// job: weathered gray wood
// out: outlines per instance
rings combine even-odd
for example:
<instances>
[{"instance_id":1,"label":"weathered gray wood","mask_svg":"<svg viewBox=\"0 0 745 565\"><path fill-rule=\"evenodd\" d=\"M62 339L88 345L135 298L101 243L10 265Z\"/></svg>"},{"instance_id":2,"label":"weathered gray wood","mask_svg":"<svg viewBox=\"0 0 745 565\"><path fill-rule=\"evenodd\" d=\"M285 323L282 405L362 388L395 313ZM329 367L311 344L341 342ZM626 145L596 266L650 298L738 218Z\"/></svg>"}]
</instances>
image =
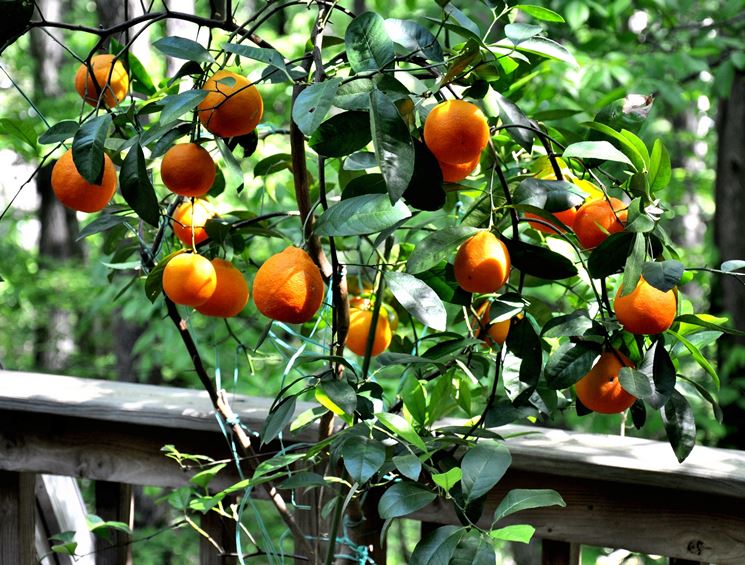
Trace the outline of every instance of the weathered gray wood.
<instances>
[{"instance_id":1,"label":"weathered gray wood","mask_svg":"<svg viewBox=\"0 0 745 565\"><path fill-rule=\"evenodd\" d=\"M95 486L96 508L96 514L105 521L113 521L122 522L132 528L134 515L132 489L131 485L106 481L97 481ZM96 565L132 565L130 537L127 533L118 530L110 529L108 539L101 537L97 538L96 551Z\"/></svg>"},{"instance_id":2,"label":"weathered gray wood","mask_svg":"<svg viewBox=\"0 0 745 565\"><path fill-rule=\"evenodd\" d=\"M745 452L696 446L684 464L679 464L666 443L628 437L589 434L526 426L503 426L497 430L506 437L513 459L513 468L552 473L560 466L563 475L581 478L592 478L602 475L605 479L635 484L668 487L745 498ZM215 416L205 392L177 388L18 372L0 371L0 410L77 417L96 422L116 422L174 430L200 430L216 434ZM236 396L231 398L231 405L246 426L254 431L262 428L271 400ZM316 441L316 429L310 426L289 438L298 441ZM312 403L297 403L296 413L311 408ZM461 423L448 421L442 424Z\"/></svg>"},{"instance_id":3,"label":"weathered gray wood","mask_svg":"<svg viewBox=\"0 0 745 565\"><path fill-rule=\"evenodd\" d=\"M210 538L200 537L200 565L233 565L237 563L235 538L236 528L236 522L219 515L211 510L201 517L201 527Z\"/></svg>"},{"instance_id":4,"label":"weathered gray wood","mask_svg":"<svg viewBox=\"0 0 745 565\"><path fill-rule=\"evenodd\" d=\"M742 500L724 496L608 481L601 476L595 479L578 479L562 476L564 469L558 468L551 474L510 469L494 490L489 493L480 525L488 527L495 508L508 491L515 488L548 488L557 490L567 503L566 508L554 507L519 512L500 521L499 526L521 523L532 524L539 538L605 547L627 548L632 551L712 562L745 563L745 517ZM411 515L413 519L442 523L458 523L451 506L439 502Z\"/></svg>"},{"instance_id":5,"label":"weathered gray wood","mask_svg":"<svg viewBox=\"0 0 745 565\"><path fill-rule=\"evenodd\" d=\"M37 558L35 548L35 517L36 513L35 496L36 475L29 473L20 473L0 471L0 564L33 565L37 563Z\"/></svg>"},{"instance_id":6,"label":"weathered gray wood","mask_svg":"<svg viewBox=\"0 0 745 565\"><path fill-rule=\"evenodd\" d=\"M96 565L94 552L95 548L95 542L93 534L88 531L86 520L87 511L75 478L56 475L43 474L38 476L36 488L36 499L38 512L37 519L37 555L43 555L51 550L50 545L47 541L50 536L66 531L74 531L77 544L75 561L69 556L55 553L54 560L45 561L44 564L74 565Z\"/></svg>"},{"instance_id":7,"label":"weathered gray wood","mask_svg":"<svg viewBox=\"0 0 745 565\"><path fill-rule=\"evenodd\" d=\"M579 545L566 542L547 539L541 540L542 546L542 557L541 561L542 565L579 565L580 549Z\"/></svg>"}]
</instances>

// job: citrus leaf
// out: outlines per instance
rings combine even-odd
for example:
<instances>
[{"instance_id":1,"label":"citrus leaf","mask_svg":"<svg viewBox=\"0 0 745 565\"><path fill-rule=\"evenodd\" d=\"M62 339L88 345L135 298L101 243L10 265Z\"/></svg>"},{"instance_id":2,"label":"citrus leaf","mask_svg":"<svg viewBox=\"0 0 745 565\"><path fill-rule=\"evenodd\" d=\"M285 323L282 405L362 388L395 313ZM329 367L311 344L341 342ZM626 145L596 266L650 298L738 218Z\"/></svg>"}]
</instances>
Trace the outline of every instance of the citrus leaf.
<instances>
[{"instance_id":1,"label":"citrus leaf","mask_svg":"<svg viewBox=\"0 0 745 565\"><path fill-rule=\"evenodd\" d=\"M420 460L415 455L408 453L405 454L394 456L392 460L398 471L404 476L414 481L418 481L422 467Z\"/></svg>"},{"instance_id":2,"label":"citrus leaf","mask_svg":"<svg viewBox=\"0 0 745 565\"><path fill-rule=\"evenodd\" d=\"M261 439L262 445L270 442L275 439L292 420L293 418L296 406L296 397L288 397L290 398L282 402L269 413L265 421L263 429L261 433Z\"/></svg>"},{"instance_id":3,"label":"citrus leaf","mask_svg":"<svg viewBox=\"0 0 745 565\"><path fill-rule=\"evenodd\" d=\"M512 262L512 266L528 274L549 280L559 280L576 276L578 272L571 260L547 248L529 244L519 240L505 239L503 240L508 249Z\"/></svg>"},{"instance_id":4,"label":"citrus leaf","mask_svg":"<svg viewBox=\"0 0 745 565\"><path fill-rule=\"evenodd\" d=\"M52 126L38 138L38 142L42 144L51 144L61 142L73 137L79 128L78 122L73 120L64 120L57 123Z\"/></svg>"},{"instance_id":5,"label":"citrus leaf","mask_svg":"<svg viewBox=\"0 0 745 565\"><path fill-rule=\"evenodd\" d=\"M678 285L685 269L680 262L673 260L666 260L659 262L648 262L643 265L642 274L645 280L652 286L663 292L669 291Z\"/></svg>"},{"instance_id":6,"label":"citrus leaf","mask_svg":"<svg viewBox=\"0 0 745 565\"><path fill-rule=\"evenodd\" d=\"M683 462L690 453L695 444L696 427L692 410L686 398L676 390L673 390L672 394L661 412L661 414L668 439L679 462Z\"/></svg>"},{"instance_id":7,"label":"citrus leaf","mask_svg":"<svg viewBox=\"0 0 745 565\"><path fill-rule=\"evenodd\" d=\"M422 57L430 61L439 62L443 62L443 52L435 36L428 30L414 21L389 18L384 23L387 34L394 42L402 46L408 51L407 55L412 56Z\"/></svg>"},{"instance_id":8,"label":"citrus leaf","mask_svg":"<svg viewBox=\"0 0 745 565\"><path fill-rule=\"evenodd\" d=\"M597 345L586 342L578 343L563 343L556 352L552 354L545 368L545 375L547 386L554 390L561 390L572 386L589 372L599 353Z\"/></svg>"},{"instance_id":9,"label":"citrus leaf","mask_svg":"<svg viewBox=\"0 0 745 565\"><path fill-rule=\"evenodd\" d=\"M512 7L532 16L537 19L545 21L562 23L565 22L564 18L559 14L547 8L537 5L524 5L520 4Z\"/></svg>"},{"instance_id":10,"label":"citrus leaf","mask_svg":"<svg viewBox=\"0 0 745 565\"><path fill-rule=\"evenodd\" d=\"M322 236L339 236L360 235L376 233L393 226L400 221L411 216L409 209L400 201L392 206L387 195L383 194L371 194L354 197L344 200L332 206L322 214L315 226L315 233Z\"/></svg>"},{"instance_id":11,"label":"citrus leaf","mask_svg":"<svg viewBox=\"0 0 745 565\"><path fill-rule=\"evenodd\" d=\"M190 39L177 36L168 36L155 41L152 46L164 54L172 57L199 62L204 62L213 63L214 59L207 49L197 42Z\"/></svg>"},{"instance_id":12,"label":"citrus leaf","mask_svg":"<svg viewBox=\"0 0 745 565\"><path fill-rule=\"evenodd\" d=\"M165 97L161 102L163 106L160 117L160 121L165 124L175 120L187 112L192 110L205 99L208 94L207 90L188 90L178 94Z\"/></svg>"},{"instance_id":13,"label":"citrus leaf","mask_svg":"<svg viewBox=\"0 0 745 565\"><path fill-rule=\"evenodd\" d=\"M135 143L130 149L123 162L119 176L120 189L123 197L137 215L151 225L158 227L160 219L160 211L157 197L150 179L144 154L140 143Z\"/></svg>"},{"instance_id":14,"label":"citrus leaf","mask_svg":"<svg viewBox=\"0 0 745 565\"><path fill-rule=\"evenodd\" d=\"M524 543L529 543L535 532L535 527L528 525L511 525L495 530L490 531L489 534L491 538L497 540Z\"/></svg>"},{"instance_id":15,"label":"citrus leaf","mask_svg":"<svg viewBox=\"0 0 745 565\"><path fill-rule=\"evenodd\" d=\"M437 495L416 483L406 481L402 481L392 485L383 495L379 500L378 511L381 518L385 519L405 516L414 512L426 506L436 499Z\"/></svg>"},{"instance_id":16,"label":"citrus leaf","mask_svg":"<svg viewBox=\"0 0 745 565\"><path fill-rule=\"evenodd\" d=\"M617 149L607 141L584 141L571 144L564 150L563 157L568 158L595 159L620 162L633 166L628 157Z\"/></svg>"},{"instance_id":17,"label":"citrus leaf","mask_svg":"<svg viewBox=\"0 0 745 565\"><path fill-rule=\"evenodd\" d=\"M550 212L560 212L581 204L587 196L576 184L565 181L544 180L529 178L521 181L513 195L513 203L535 206Z\"/></svg>"},{"instance_id":18,"label":"citrus leaf","mask_svg":"<svg viewBox=\"0 0 745 565\"><path fill-rule=\"evenodd\" d=\"M277 70L285 76L289 80L293 80L288 71L284 60L281 54L276 49L256 47L242 44L224 43L223 48L226 52L230 52L249 59L260 61Z\"/></svg>"},{"instance_id":19,"label":"citrus leaf","mask_svg":"<svg viewBox=\"0 0 745 565\"><path fill-rule=\"evenodd\" d=\"M391 203L396 203L404 193L409 185L414 171L414 163L415 155L414 146L407 125L402 119L394 102L380 91L376 89L370 93L370 128L376 156L383 175L385 179Z\"/></svg>"},{"instance_id":20,"label":"citrus leaf","mask_svg":"<svg viewBox=\"0 0 745 565\"><path fill-rule=\"evenodd\" d=\"M448 564L453 556L457 546L465 532L464 529L454 526L442 526L422 537L415 547L412 553L409 561L409 565L441 565Z\"/></svg>"},{"instance_id":21,"label":"citrus leaf","mask_svg":"<svg viewBox=\"0 0 745 565\"><path fill-rule=\"evenodd\" d=\"M457 467L452 467L449 471L442 473L437 473L430 475L437 486L448 492L462 479L462 473L461 469Z\"/></svg>"},{"instance_id":22,"label":"citrus leaf","mask_svg":"<svg viewBox=\"0 0 745 565\"><path fill-rule=\"evenodd\" d=\"M443 331L447 330L447 314L443 303L431 287L419 279L409 274L395 271L385 272L386 281L397 300L412 316L424 324L436 330Z\"/></svg>"},{"instance_id":23,"label":"citrus leaf","mask_svg":"<svg viewBox=\"0 0 745 565\"><path fill-rule=\"evenodd\" d=\"M379 15L372 12L366 12L352 20L345 31L345 43L349 64L355 72L372 71L380 70L393 61L395 55L394 44L386 31L385 20Z\"/></svg>"},{"instance_id":24,"label":"citrus leaf","mask_svg":"<svg viewBox=\"0 0 745 565\"><path fill-rule=\"evenodd\" d=\"M381 424L396 435L419 448L424 452L427 451L425 443L407 420L400 416L390 413L378 413L375 415Z\"/></svg>"},{"instance_id":25,"label":"citrus leaf","mask_svg":"<svg viewBox=\"0 0 745 565\"><path fill-rule=\"evenodd\" d=\"M524 127L509 127L507 130L514 140L524 149L530 153L534 139L534 131L525 128L531 127L531 123L515 103L503 96L499 93L495 91L494 96L499 107L500 111L500 118L504 126L516 125Z\"/></svg>"},{"instance_id":26,"label":"citrus leaf","mask_svg":"<svg viewBox=\"0 0 745 565\"><path fill-rule=\"evenodd\" d=\"M462 475L461 484L464 500L469 503L484 495L492 489L504 475L512 460L509 452L503 444L494 442L486 442L482 441L467 451L461 462Z\"/></svg>"},{"instance_id":27,"label":"citrus leaf","mask_svg":"<svg viewBox=\"0 0 745 565\"><path fill-rule=\"evenodd\" d=\"M337 90L342 81L341 77L328 80L310 85L300 92L295 101L292 110L292 119L304 135L311 136L321 124L332 105Z\"/></svg>"},{"instance_id":28,"label":"citrus leaf","mask_svg":"<svg viewBox=\"0 0 745 565\"><path fill-rule=\"evenodd\" d=\"M73 139L72 150L73 161L78 171L85 180L92 184L99 184L103 175L104 163L104 146L107 134L112 122L111 114L104 114L84 122L75 134Z\"/></svg>"},{"instance_id":29,"label":"citrus leaf","mask_svg":"<svg viewBox=\"0 0 745 565\"><path fill-rule=\"evenodd\" d=\"M368 112L350 111L338 114L323 122L313 134L309 142L310 147L320 155L327 157L340 157L349 155L366 147L371 141L370 120Z\"/></svg>"},{"instance_id":30,"label":"citrus leaf","mask_svg":"<svg viewBox=\"0 0 745 565\"><path fill-rule=\"evenodd\" d=\"M644 399L652 395L654 392L649 376L639 370L629 367L622 367L619 373L619 381L623 389L634 397Z\"/></svg>"},{"instance_id":31,"label":"citrus leaf","mask_svg":"<svg viewBox=\"0 0 745 565\"><path fill-rule=\"evenodd\" d=\"M356 482L360 484L366 483L382 466L385 462L386 458L386 453L384 445L378 441L367 437L357 436L353 436L343 443L341 450L344 465L351 478Z\"/></svg>"},{"instance_id":32,"label":"citrus leaf","mask_svg":"<svg viewBox=\"0 0 745 565\"><path fill-rule=\"evenodd\" d=\"M493 523L497 522L503 518L517 512L528 509L539 508L550 506L555 506L566 507L566 503L557 491L549 489L514 489L509 491L501 501L494 513Z\"/></svg>"}]
</instances>

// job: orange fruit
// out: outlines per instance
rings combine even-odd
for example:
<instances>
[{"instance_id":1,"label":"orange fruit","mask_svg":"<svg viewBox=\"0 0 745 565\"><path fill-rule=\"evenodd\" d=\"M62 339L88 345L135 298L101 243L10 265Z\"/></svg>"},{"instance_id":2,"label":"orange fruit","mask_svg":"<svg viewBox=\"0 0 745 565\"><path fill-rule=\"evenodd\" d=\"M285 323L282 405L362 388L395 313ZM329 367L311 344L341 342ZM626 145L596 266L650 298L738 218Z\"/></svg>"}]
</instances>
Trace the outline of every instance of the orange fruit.
<instances>
[{"instance_id":1,"label":"orange fruit","mask_svg":"<svg viewBox=\"0 0 745 565\"><path fill-rule=\"evenodd\" d=\"M611 234L623 231L627 216L626 204L617 198L610 197L608 200L604 199L590 200L584 203L577 212L573 225L573 229L582 247L586 249L594 248L601 243Z\"/></svg>"},{"instance_id":2,"label":"orange fruit","mask_svg":"<svg viewBox=\"0 0 745 565\"><path fill-rule=\"evenodd\" d=\"M226 318L238 315L247 304L249 296L249 287L242 273L230 262L216 257L211 262L216 274L216 285L213 293L203 304L196 306L196 310L205 315L209 316Z\"/></svg>"},{"instance_id":3,"label":"orange fruit","mask_svg":"<svg viewBox=\"0 0 745 565\"><path fill-rule=\"evenodd\" d=\"M161 163L161 179L168 189L177 194L188 197L197 197L204 196L211 188L216 176L216 166L208 151L196 143L185 143L172 146L165 154Z\"/></svg>"},{"instance_id":4,"label":"orange fruit","mask_svg":"<svg viewBox=\"0 0 745 565\"><path fill-rule=\"evenodd\" d=\"M676 316L677 302L675 292L671 290L664 292L652 286L641 277L634 291L622 297L622 286L617 292L614 303L614 308L617 319L623 326L625 330L637 335L646 334L652 335L661 333L670 328Z\"/></svg>"},{"instance_id":5,"label":"orange fruit","mask_svg":"<svg viewBox=\"0 0 745 565\"><path fill-rule=\"evenodd\" d=\"M373 314L372 310L364 310L356 308L350 308L350 319L346 343L347 348L358 355L364 356L368 337L370 331ZM371 351L371 356L378 355L387 349L390 344L392 337L392 332L389 319L381 307L376 325L375 334Z\"/></svg>"},{"instance_id":6,"label":"orange fruit","mask_svg":"<svg viewBox=\"0 0 745 565\"><path fill-rule=\"evenodd\" d=\"M257 272L253 284L254 302L261 313L271 319L288 323L303 323L311 320L322 304L325 290L323 280L319 269L304 250L291 246L267 259Z\"/></svg>"},{"instance_id":7,"label":"orange fruit","mask_svg":"<svg viewBox=\"0 0 745 565\"><path fill-rule=\"evenodd\" d=\"M552 212L555 217L569 228L572 229L577 213L577 207L573 207L566 210L558 212ZM557 233L566 231L557 224L551 223L557 226L558 232L545 224L538 222L532 222L528 221L529 225L534 229L548 235L556 235ZM526 211L525 216L527 218L539 219L543 221L548 221L534 214L528 213Z\"/></svg>"},{"instance_id":8,"label":"orange fruit","mask_svg":"<svg viewBox=\"0 0 745 565\"><path fill-rule=\"evenodd\" d=\"M491 301L486 301L477 309L478 318L471 323L476 331L474 336L478 339L482 339L488 346L492 347L496 344L503 345L507 338L511 325L511 319L504 320L490 325L490 313Z\"/></svg>"},{"instance_id":9,"label":"orange fruit","mask_svg":"<svg viewBox=\"0 0 745 565\"><path fill-rule=\"evenodd\" d=\"M184 202L176 208L172 216L173 222L172 226L174 233L181 242L186 246L192 246L192 229L193 231L193 241L194 245L198 244L207 239L208 235L204 227L207 221L216 215L216 211L209 202L201 199L197 199L193 203L190 201Z\"/></svg>"},{"instance_id":10,"label":"orange fruit","mask_svg":"<svg viewBox=\"0 0 745 565\"><path fill-rule=\"evenodd\" d=\"M104 153L104 169L100 184L92 184L86 181L78 171L73 159L72 149L68 149L55 164L52 171L51 182L53 190L58 200L68 207L74 210L88 213L100 211L106 206L116 192L117 176L115 167L108 155Z\"/></svg>"},{"instance_id":11,"label":"orange fruit","mask_svg":"<svg viewBox=\"0 0 745 565\"><path fill-rule=\"evenodd\" d=\"M459 248L455 258L454 267L455 278L460 286L468 292L487 293L495 292L504 285L508 279L511 265L509 253L504 243L489 231L480 231L462 244Z\"/></svg>"},{"instance_id":12,"label":"orange fruit","mask_svg":"<svg viewBox=\"0 0 745 565\"><path fill-rule=\"evenodd\" d=\"M487 145L490 137L489 127L485 115L477 106L469 102L460 100L449 100L439 104L433 108L425 120L424 131L424 139L427 146L440 162L455 165L473 162Z\"/></svg>"},{"instance_id":13,"label":"orange fruit","mask_svg":"<svg viewBox=\"0 0 745 565\"><path fill-rule=\"evenodd\" d=\"M621 386L618 377L622 366L634 367L630 360L618 351L602 353L598 361L590 371L576 383L575 387L577 396L584 406L599 413L610 414L623 412L635 402L636 398L624 390Z\"/></svg>"},{"instance_id":14,"label":"orange fruit","mask_svg":"<svg viewBox=\"0 0 745 565\"><path fill-rule=\"evenodd\" d=\"M174 303L189 306L198 306L207 302L214 292L216 287L216 274L215 269L210 261L201 255L190 253L182 253L169 260L163 271L162 286L165 293Z\"/></svg>"},{"instance_id":15,"label":"orange fruit","mask_svg":"<svg viewBox=\"0 0 745 565\"><path fill-rule=\"evenodd\" d=\"M205 128L216 136L221 137L234 137L248 134L256 128L263 115L263 100L257 88L244 77L236 73L224 70L220 70L213 74L205 83L203 87L208 93L206 97L198 106L198 113L200 121ZM218 82L224 79L233 79L232 81Z\"/></svg>"},{"instance_id":16,"label":"orange fruit","mask_svg":"<svg viewBox=\"0 0 745 565\"><path fill-rule=\"evenodd\" d=\"M94 107L98 105L99 91L103 96L103 102L109 108L114 107L127 96L129 85L129 77L125 68L120 60L114 61L114 54L101 54L92 56L90 64L93 71L92 77L86 64L81 64L76 73L74 81L75 89L85 102Z\"/></svg>"},{"instance_id":17,"label":"orange fruit","mask_svg":"<svg viewBox=\"0 0 745 565\"><path fill-rule=\"evenodd\" d=\"M443 181L453 183L464 179L479 165L480 159L480 153L475 159L469 162L460 164L451 164L443 162L439 162L443 177Z\"/></svg>"}]
</instances>

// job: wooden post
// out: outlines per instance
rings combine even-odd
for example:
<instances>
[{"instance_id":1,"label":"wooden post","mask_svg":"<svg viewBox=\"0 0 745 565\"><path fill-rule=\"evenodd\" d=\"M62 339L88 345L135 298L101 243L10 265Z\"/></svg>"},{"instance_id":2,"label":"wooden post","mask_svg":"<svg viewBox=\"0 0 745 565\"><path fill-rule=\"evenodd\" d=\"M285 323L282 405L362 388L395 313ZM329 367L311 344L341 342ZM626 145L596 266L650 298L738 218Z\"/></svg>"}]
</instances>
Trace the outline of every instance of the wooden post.
<instances>
[{"instance_id":1,"label":"wooden post","mask_svg":"<svg viewBox=\"0 0 745 565\"><path fill-rule=\"evenodd\" d=\"M579 565L580 561L580 545L571 543L547 539L542 539L542 565Z\"/></svg>"},{"instance_id":2,"label":"wooden post","mask_svg":"<svg viewBox=\"0 0 745 565\"><path fill-rule=\"evenodd\" d=\"M31 473L23 473L0 471L0 564L35 565L38 561L35 548L35 515L36 511L35 496L36 475Z\"/></svg>"},{"instance_id":3,"label":"wooden post","mask_svg":"<svg viewBox=\"0 0 745 565\"><path fill-rule=\"evenodd\" d=\"M213 511L208 511L201 519L201 527L210 537L211 541L203 536L200 537L200 565L235 565L237 562L235 536L237 524L232 520L219 515ZM212 542L221 548L218 550Z\"/></svg>"},{"instance_id":4,"label":"wooden post","mask_svg":"<svg viewBox=\"0 0 745 565\"><path fill-rule=\"evenodd\" d=\"M678 558L669 558L669 565L703 565L702 562Z\"/></svg>"},{"instance_id":5,"label":"wooden post","mask_svg":"<svg viewBox=\"0 0 745 565\"><path fill-rule=\"evenodd\" d=\"M118 521L124 523L133 528L134 504L131 485L104 481L97 481L95 486L96 514L105 521ZM96 546L97 556L97 565L132 565L130 536L123 532L111 529L109 539L98 538Z\"/></svg>"}]
</instances>

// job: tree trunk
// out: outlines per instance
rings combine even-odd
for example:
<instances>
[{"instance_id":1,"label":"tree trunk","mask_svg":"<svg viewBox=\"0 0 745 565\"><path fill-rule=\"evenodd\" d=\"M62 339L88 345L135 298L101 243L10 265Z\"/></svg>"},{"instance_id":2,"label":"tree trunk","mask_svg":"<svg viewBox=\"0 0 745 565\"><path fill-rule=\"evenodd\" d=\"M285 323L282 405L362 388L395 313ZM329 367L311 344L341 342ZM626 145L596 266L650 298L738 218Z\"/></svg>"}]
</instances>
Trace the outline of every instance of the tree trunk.
<instances>
[{"instance_id":1,"label":"tree trunk","mask_svg":"<svg viewBox=\"0 0 745 565\"><path fill-rule=\"evenodd\" d=\"M735 74L729 99L720 101L718 121L718 146L716 176L716 188L715 239L722 261L733 259L745 259L745 240L742 236L742 220L745 215L745 73L739 71ZM745 327L745 288L731 277L721 277L718 281L719 308L732 319L734 326L741 329ZM724 442L727 447L745 448L745 412L735 403L723 407L725 424L729 432ZM734 347L745 345L745 339L725 336L718 342L719 369L726 369L726 383L736 386L745 376L745 369L742 365L727 367L730 355ZM745 390L740 390L740 397Z\"/></svg>"}]
</instances>

